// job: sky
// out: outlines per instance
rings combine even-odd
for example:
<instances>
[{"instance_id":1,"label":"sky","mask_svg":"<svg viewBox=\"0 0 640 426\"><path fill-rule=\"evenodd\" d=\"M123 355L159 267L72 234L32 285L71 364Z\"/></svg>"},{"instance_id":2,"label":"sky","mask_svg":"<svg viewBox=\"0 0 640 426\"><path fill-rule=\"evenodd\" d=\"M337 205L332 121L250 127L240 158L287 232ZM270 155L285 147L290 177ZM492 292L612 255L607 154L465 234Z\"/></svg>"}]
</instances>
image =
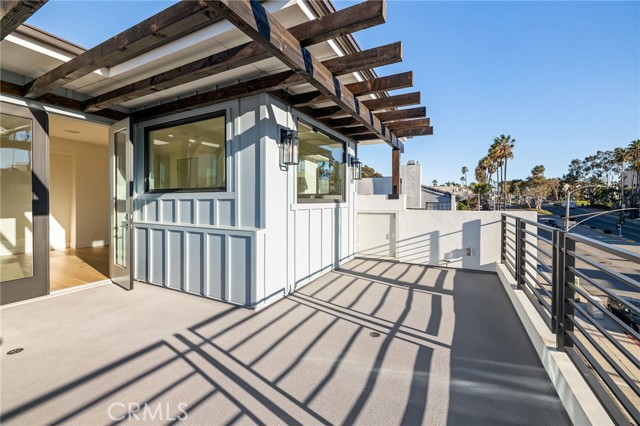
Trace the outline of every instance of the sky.
<instances>
[{"instance_id":1,"label":"sky","mask_svg":"<svg viewBox=\"0 0 640 426\"><path fill-rule=\"evenodd\" d=\"M508 178L526 178L535 165L544 164L547 177L562 176L572 159L627 145L640 136L640 1L429 1L387 0L387 23L353 34L363 50L397 41L403 42L403 63L377 68L378 76L384 76L410 70L414 71L414 88L396 91L392 94L420 91L434 130L434 135L409 139L402 160L417 160L423 167L423 183L460 181L462 165L470 169L469 182L473 181L473 170L496 136L507 134L516 139L515 158L508 163ZM29 19L29 23L84 47L91 47L169 6L171 1L126 1L114 7L114 2L51 0ZM385 145L362 147L359 151L361 160L386 176L391 173L391 150ZM357 3L350 1L333 1L338 9Z\"/></svg>"}]
</instances>

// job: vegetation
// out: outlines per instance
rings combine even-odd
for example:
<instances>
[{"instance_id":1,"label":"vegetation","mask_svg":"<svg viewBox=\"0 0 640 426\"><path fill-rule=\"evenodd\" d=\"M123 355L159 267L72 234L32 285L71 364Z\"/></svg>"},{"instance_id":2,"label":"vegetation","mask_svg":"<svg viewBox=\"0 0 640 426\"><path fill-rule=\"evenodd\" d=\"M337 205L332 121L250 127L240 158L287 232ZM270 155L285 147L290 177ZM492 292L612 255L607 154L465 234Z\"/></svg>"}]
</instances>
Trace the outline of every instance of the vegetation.
<instances>
[{"instance_id":1,"label":"vegetation","mask_svg":"<svg viewBox=\"0 0 640 426\"><path fill-rule=\"evenodd\" d=\"M363 165L362 170L362 177L365 178L379 178L383 177L383 175L377 172L371 167L367 165Z\"/></svg>"}]
</instances>

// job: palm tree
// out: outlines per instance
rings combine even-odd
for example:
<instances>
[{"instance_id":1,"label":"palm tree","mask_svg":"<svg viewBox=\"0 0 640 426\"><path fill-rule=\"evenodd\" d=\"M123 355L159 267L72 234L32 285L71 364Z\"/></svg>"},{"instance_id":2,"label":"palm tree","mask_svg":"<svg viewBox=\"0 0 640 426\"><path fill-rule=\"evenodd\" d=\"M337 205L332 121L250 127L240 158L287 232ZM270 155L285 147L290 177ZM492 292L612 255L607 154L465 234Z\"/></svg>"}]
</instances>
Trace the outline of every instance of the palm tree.
<instances>
[{"instance_id":1,"label":"palm tree","mask_svg":"<svg viewBox=\"0 0 640 426\"><path fill-rule=\"evenodd\" d=\"M628 147L629 157L630 162L631 160L632 178L632 204L635 205L636 204L637 192L638 185L640 178L640 139L631 142Z\"/></svg>"},{"instance_id":2,"label":"palm tree","mask_svg":"<svg viewBox=\"0 0 640 426\"><path fill-rule=\"evenodd\" d=\"M613 155L613 159L619 166L620 195L620 208L624 203L624 177L625 165L629 158L629 152L626 148L614 148Z\"/></svg>"},{"instance_id":3,"label":"palm tree","mask_svg":"<svg viewBox=\"0 0 640 426\"><path fill-rule=\"evenodd\" d=\"M467 176L468 168L465 166L463 166L461 170L462 173L464 177L465 187L467 186Z\"/></svg>"},{"instance_id":4,"label":"palm tree","mask_svg":"<svg viewBox=\"0 0 640 426\"><path fill-rule=\"evenodd\" d=\"M470 185L470 189L472 193L476 195L478 203L478 210L482 209L481 208L481 199L483 195L491 191L491 185L487 183L474 183Z\"/></svg>"},{"instance_id":5,"label":"palm tree","mask_svg":"<svg viewBox=\"0 0 640 426\"><path fill-rule=\"evenodd\" d=\"M498 166L501 167L502 179L502 183L500 191L500 199L506 203L506 192L507 170L507 161L514 158L513 151L516 140L512 139L510 135L501 134L499 137L494 138L494 142L490 150L491 154L495 159Z\"/></svg>"}]
</instances>

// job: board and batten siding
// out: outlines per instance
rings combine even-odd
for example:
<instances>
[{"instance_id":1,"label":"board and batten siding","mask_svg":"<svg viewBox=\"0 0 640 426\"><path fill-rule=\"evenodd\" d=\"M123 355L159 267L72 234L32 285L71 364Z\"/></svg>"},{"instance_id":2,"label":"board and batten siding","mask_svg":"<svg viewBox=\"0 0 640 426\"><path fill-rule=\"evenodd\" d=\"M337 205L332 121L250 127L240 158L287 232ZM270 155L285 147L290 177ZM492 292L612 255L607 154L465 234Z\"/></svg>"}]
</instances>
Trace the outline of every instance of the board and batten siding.
<instances>
[{"instance_id":1,"label":"board and batten siding","mask_svg":"<svg viewBox=\"0 0 640 426\"><path fill-rule=\"evenodd\" d=\"M295 166L284 171L280 166L279 132L282 127L295 128L297 114L279 101L267 95L260 95L158 119L137 123L134 128L135 152L134 237L135 241L134 276L136 280L228 302L258 308L273 302L352 258L355 250L354 214L355 184L350 180L351 168L346 166L346 201L342 203L297 203ZM144 193L144 128L223 110L227 113L227 192L188 192ZM329 133L329 129L316 125Z\"/></svg>"}]
</instances>

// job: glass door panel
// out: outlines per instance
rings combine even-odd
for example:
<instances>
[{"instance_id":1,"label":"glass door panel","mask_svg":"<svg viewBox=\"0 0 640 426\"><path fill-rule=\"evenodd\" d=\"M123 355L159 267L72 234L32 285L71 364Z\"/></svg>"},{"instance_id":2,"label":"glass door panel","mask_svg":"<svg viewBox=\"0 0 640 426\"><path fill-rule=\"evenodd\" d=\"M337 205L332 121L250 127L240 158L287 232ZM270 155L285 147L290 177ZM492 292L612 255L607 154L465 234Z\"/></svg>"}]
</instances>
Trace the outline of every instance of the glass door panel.
<instances>
[{"instance_id":1,"label":"glass door panel","mask_svg":"<svg viewBox=\"0 0 640 426\"><path fill-rule=\"evenodd\" d=\"M47 117L45 112L15 105L2 103L0 115L0 303L5 304L47 294L49 289L48 282L48 155Z\"/></svg>"}]
</instances>

